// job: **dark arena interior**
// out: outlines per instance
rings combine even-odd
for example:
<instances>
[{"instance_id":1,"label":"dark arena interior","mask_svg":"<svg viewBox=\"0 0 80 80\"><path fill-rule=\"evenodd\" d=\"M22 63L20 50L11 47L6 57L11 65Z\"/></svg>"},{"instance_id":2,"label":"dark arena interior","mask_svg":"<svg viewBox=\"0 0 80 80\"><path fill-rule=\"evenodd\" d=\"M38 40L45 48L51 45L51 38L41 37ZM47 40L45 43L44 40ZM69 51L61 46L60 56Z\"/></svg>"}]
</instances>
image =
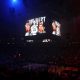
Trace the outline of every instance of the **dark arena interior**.
<instances>
[{"instance_id":1,"label":"dark arena interior","mask_svg":"<svg viewBox=\"0 0 80 80\"><path fill-rule=\"evenodd\" d=\"M78 0L0 0L0 80L43 80L47 79L48 80L80 80L80 1Z\"/></svg>"}]
</instances>

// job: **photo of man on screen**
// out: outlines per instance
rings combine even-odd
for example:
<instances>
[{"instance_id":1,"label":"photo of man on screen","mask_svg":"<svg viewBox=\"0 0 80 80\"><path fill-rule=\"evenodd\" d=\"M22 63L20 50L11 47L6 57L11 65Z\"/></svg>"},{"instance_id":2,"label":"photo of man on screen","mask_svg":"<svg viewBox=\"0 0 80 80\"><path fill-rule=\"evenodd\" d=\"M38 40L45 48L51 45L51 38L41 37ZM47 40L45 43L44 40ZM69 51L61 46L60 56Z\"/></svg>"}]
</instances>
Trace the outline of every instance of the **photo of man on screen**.
<instances>
[{"instance_id":1,"label":"photo of man on screen","mask_svg":"<svg viewBox=\"0 0 80 80\"><path fill-rule=\"evenodd\" d=\"M30 29L31 31L30 26L30 24L28 22L25 24L25 28L26 32L25 36L29 36L30 34Z\"/></svg>"},{"instance_id":2,"label":"photo of man on screen","mask_svg":"<svg viewBox=\"0 0 80 80\"><path fill-rule=\"evenodd\" d=\"M31 27L31 35L37 35L38 29L38 25L36 24L35 20L34 20Z\"/></svg>"},{"instance_id":3,"label":"photo of man on screen","mask_svg":"<svg viewBox=\"0 0 80 80\"><path fill-rule=\"evenodd\" d=\"M45 28L43 24L43 21L40 21L38 27L38 33L45 33Z\"/></svg>"},{"instance_id":4,"label":"photo of man on screen","mask_svg":"<svg viewBox=\"0 0 80 80\"><path fill-rule=\"evenodd\" d=\"M54 35L61 36L60 29L61 26L60 23L54 20L53 19L52 26L53 31L52 34Z\"/></svg>"}]
</instances>

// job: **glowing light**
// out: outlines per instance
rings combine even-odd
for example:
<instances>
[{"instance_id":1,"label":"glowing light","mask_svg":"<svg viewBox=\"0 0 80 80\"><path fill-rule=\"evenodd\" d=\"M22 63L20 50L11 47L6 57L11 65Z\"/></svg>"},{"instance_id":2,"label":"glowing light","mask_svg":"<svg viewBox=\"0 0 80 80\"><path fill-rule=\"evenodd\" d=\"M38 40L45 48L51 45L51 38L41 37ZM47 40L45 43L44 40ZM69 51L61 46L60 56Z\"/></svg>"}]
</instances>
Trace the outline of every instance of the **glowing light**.
<instances>
[{"instance_id":1,"label":"glowing light","mask_svg":"<svg viewBox=\"0 0 80 80\"><path fill-rule=\"evenodd\" d=\"M19 3L19 1L17 0L12 0L12 5L18 5Z\"/></svg>"},{"instance_id":2,"label":"glowing light","mask_svg":"<svg viewBox=\"0 0 80 80\"><path fill-rule=\"evenodd\" d=\"M18 8L21 7L22 3L21 5L21 0L20 1L18 0L10 0L11 2L10 6L13 7L20 9Z\"/></svg>"},{"instance_id":3,"label":"glowing light","mask_svg":"<svg viewBox=\"0 0 80 80\"><path fill-rule=\"evenodd\" d=\"M17 0L13 0L13 2L17 2Z\"/></svg>"}]
</instances>

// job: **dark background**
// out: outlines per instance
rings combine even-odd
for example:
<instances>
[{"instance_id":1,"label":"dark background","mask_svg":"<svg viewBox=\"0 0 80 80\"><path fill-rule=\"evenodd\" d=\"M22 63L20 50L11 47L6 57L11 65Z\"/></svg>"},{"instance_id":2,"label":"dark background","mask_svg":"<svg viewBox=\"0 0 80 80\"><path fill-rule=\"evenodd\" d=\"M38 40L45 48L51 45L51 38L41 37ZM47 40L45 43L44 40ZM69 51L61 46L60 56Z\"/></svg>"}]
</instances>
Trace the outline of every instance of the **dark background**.
<instances>
[{"instance_id":1,"label":"dark background","mask_svg":"<svg viewBox=\"0 0 80 80\"><path fill-rule=\"evenodd\" d=\"M52 0L48 1L42 0L19 0L21 1L17 0L17 2L15 3L12 1L14 0L1 0L0 3L0 36L5 37L7 35L17 35L24 36L25 32L24 26L27 20L32 18L37 17L46 16L48 20L47 23L47 28L50 23L48 22L53 19L54 19L60 22L62 26L61 30L62 34L62 36L66 36L66 37L68 36L73 38L77 40L80 39L79 35L80 31L79 32L80 28L79 29L80 25L80 22L79 24L80 18L80 7L79 9L80 5L79 6L80 1L78 0Z\"/></svg>"},{"instance_id":2,"label":"dark background","mask_svg":"<svg viewBox=\"0 0 80 80\"><path fill-rule=\"evenodd\" d=\"M0 54L0 62L3 63L10 61L15 64L22 61L22 63L27 60L28 61L36 61L40 60L45 62L45 60L48 61L48 59L53 60L55 63L55 59L57 61L62 61L61 63L65 63L65 61L69 64L68 59L70 57L71 64L80 63L80 58L79 60L80 52L80 32L80 1L78 0L43 0L18 0L15 2L12 1L14 0L0 0ZM24 39L25 31L24 26L27 20L30 19L37 17L43 17L41 16L46 16L47 18L46 27L48 32L49 32L50 20L54 19L60 22L61 24L61 34L62 34L61 38L62 38L69 42L68 46L64 47L66 45L61 46L62 43L58 44L57 41L62 42L64 42L59 38L54 40L55 44L54 43L50 45L51 44L45 45L47 44L41 44L37 45L35 42L32 46L32 44L26 44ZM60 59L60 60L58 59L54 56L52 55L59 55ZM60 54L62 53L65 56L60 56L62 55ZM62 58L66 59L64 61ZM74 61L71 60L75 59L74 60ZM21 56L18 55L20 54ZM56 47L57 46L59 47Z\"/></svg>"}]
</instances>

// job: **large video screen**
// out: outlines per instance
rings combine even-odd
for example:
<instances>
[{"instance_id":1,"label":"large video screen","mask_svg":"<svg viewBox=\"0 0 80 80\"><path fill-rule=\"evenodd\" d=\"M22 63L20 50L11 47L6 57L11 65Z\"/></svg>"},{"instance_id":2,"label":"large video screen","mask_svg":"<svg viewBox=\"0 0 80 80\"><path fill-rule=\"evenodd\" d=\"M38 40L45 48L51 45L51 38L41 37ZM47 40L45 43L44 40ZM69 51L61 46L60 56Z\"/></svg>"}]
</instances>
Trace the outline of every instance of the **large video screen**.
<instances>
[{"instance_id":1,"label":"large video screen","mask_svg":"<svg viewBox=\"0 0 80 80\"><path fill-rule=\"evenodd\" d=\"M45 22L46 17L38 17L40 18L35 18L27 21L25 25L25 28L26 32L25 36L33 36L39 34L37 33L41 34L46 33L44 24Z\"/></svg>"},{"instance_id":2,"label":"large video screen","mask_svg":"<svg viewBox=\"0 0 80 80\"><path fill-rule=\"evenodd\" d=\"M25 26L25 33L26 31L25 36L35 36L35 35L47 33L45 28L48 28L44 25L46 21L46 17L37 17L39 18L34 18L26 21ZM61 30L60 32L61 24L59 22L53 19L51 23L50 22L51 26L50 24L51 27L49 27L53 29L52 30L51 34L58 36L61 36Z\"/></svg>"}]
</instances>

